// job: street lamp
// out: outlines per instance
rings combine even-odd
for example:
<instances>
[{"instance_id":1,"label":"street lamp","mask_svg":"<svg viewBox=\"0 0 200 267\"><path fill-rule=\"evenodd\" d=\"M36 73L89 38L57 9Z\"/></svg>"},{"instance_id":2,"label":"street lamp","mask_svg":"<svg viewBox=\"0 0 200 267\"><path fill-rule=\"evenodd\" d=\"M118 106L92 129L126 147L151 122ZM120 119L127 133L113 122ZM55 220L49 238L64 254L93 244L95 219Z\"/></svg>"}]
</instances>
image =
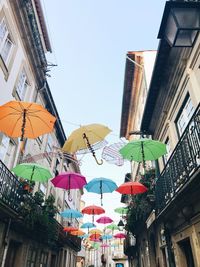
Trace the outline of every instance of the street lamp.
<instances>
[{"instance_id":1,"label":"street lamp","mask_svg":"<svg viewBox=\"0 0 200 267\"><path fill-rule=\"evenodd\" d=\"M182 2L168 1L166 3L161 24L158 36L159 40L165 38L171 47L192 47L200 29L200 2Z\"/></svg>"},{"instance_id":2,"label":"street lamp","mask_svg":"<svg viewBox=\"0 0 200 267\"><path fill-rule=\"evenodd\" d=\"M119 231L123 231L125 225L124 224L122 220L120 218L120 220L117 226L118 226L119 230Z\"/></svg>"}]
</instances>

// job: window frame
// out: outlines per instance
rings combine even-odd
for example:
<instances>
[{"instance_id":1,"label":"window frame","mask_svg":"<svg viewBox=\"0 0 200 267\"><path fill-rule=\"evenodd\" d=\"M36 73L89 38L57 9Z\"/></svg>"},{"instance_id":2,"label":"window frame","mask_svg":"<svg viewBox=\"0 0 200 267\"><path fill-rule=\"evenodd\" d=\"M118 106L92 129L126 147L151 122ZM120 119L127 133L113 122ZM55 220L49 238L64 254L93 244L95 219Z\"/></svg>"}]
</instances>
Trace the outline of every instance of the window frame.
<instances>
[{"instance_id":1,"label":"window frame","mask_svg":"<svg viewBox=\"0 0 200 267\"><path fill-rule=\"evenodd\" d=\"M15 85L15 94L16 94L18 99L22 101L25 100L29 86L30 86L30 84L27 73L24 66L23 68L22 66L22 68L19 73L16 84ZM24 77L23 81L22 80L22 76L24 75ZM21 84L21 86L22 87L17 86L19 85ZM20 82L22 81L23 82L22 83ZM20 91L21 89L21 93Z\"/></svg>"}]
</instances>

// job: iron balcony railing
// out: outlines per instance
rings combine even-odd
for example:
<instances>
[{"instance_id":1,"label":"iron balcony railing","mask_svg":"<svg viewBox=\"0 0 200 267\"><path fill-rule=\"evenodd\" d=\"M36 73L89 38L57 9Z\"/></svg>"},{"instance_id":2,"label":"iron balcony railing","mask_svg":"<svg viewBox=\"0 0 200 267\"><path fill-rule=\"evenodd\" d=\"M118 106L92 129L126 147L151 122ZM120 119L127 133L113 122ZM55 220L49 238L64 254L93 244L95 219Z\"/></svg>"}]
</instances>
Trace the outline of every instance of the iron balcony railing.
<instances>
[{"instance_id":1,"label":"iron balcony railing","mask_svg":"<svg viewBox=\"0 0 200 267\"><path fill-rule=\"evenodd\" d=\"M20 206L20 204L23 199L22 190L23 192L23 187L21 183L19 181L10 171L3 163L0 159L0 201L2 202L12 209L17 212Z\"/></svg>"},{"instance_id":2,"label":"iron balcony railing","mask_svg":"<svg viewBox=\"0 0 200 267\"><path fill-rule=\"evenodd\" d=\"M199 104L188 124L184 132L176 146L165 167L161 174L156 183L156 204L157 214L159 214L176 196L184 185L188 183L193 174L197 171L200 165L200 104Z\"/></svg>"}]
</instances>

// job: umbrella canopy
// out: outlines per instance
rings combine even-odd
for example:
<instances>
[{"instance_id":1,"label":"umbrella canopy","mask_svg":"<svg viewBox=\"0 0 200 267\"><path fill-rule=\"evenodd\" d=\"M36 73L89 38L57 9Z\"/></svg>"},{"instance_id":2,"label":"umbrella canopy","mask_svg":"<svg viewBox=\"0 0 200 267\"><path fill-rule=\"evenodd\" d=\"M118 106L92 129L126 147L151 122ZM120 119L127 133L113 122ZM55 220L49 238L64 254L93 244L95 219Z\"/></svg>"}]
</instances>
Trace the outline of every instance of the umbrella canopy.
<instances>
[{"instance_id":1,"label":"umbrella canopy","mask_svg":"<svg viewBox=\"0 0 200 267\"><path fill-rule=\"evenodd\" d=\"M63 147L63 151L67 152L72 154L77 152L82 153L86 153L91 152L95 159L97 163L101 165L102 163L103 162L99 163L96 158L94 150L98 147L98 149L102 147L101 143L104 141L105 136L111 132L111 130L107 127L103 125L99 124L90 124L88 125L82 126L71 133L71 134L65 143Z\"/></svg>"},{"instance_id":2,"label":"umbrella canopy","mask_svg":"<svg viewBox=\"0 0 200 267\"><path fill-rule=\"evenodd\" d=\"M53 178L51 181L55 187L56 187L68 190L68 198L71 202L72 200L70 196L70 189L82 189L83 187L87 182L86 183L86 178L79 173L69 172L66 172L62 173Z\"/></svg>"},{"instance_id":3,"label":"umbrella canopy","mask_svg":"<svg viewBox=\"0 0 200 267\"><path fill-rule=\"evenodd\" d=\"M38 164L32 163L22 163L13 168L12 171L18 176L32 181L45 182L50 178L52 177L52 176L49 170L46 168Z\"/></svg>"},{"instance_id":4,"label":"umbrella canopy","mask_svg":"<svg viewBox=\"0 0 200 267\"><path fill-rule=\"evenodd\" d=\"M93 205L85 207L82 211L83 214L93 215L93 223L94 221L94 215L99 215L105 213L105 210L101 207Z\"/></svg>"},{"instance_id":5,"label":"umbrella canopy","mask_svg":"<svg viewBox=\"0 0 200 267\"><path fill-rule=\"evenodd\" d=\"M122 233L118 233L114 235L114 238L121 238L119 239L123 238L126 238L126 234Z\"/></svg>"},{"instance_id":6,"label":"umbrella canopy","mask_svg":"<svg viewBox=\"0 0 200 267\"><path fill-rule=\"evenodd\" d=\"M89 233L89 229L92 228L96 227L96 225L95 224L90 222L87 222L83 224L82 223L81 228L87 228L88 230Z\"/></svg>"},{"instance_id":7,"label":"umbrella canopy","mask_svg":"<svg viewBox=\"0 0 200 267\"><path fill-rule=\"evenodd\" d=\"M90 237L89 236L89 234L85 234L81 235L78 235L78 237L82 238L82 239Z\"/></svg>"},{"instance_id":8,"label":"umbrella canopy","mask_svg":"<svg viewBox=\"0 0 200 267\"><path fill-rule=\"evenodd\" d=\"M102 249L103 248L105 248L109 247L109 245L105 243L101 244Z\"/></svg>"},{"instance_id":9,"label":"umbrella canopy","mask_svg":"<svg viewBox=\"0 0 200 267\"><path fill-rule=\"evenodd\" d=\"M73 235L80 236L78 235L83 235L86 233L79 229L78 230L70 231L70 234Z\"/></svg>"},{"instance_id":10,"label":"umbrella canopy","mask_svg":"<svg viewBox=\"0 0 200 267\"><path fill-rule=\"evenodd\" d=\"M0 107L0 131L4 133L10 137L21 137L21 142L25 138L30 138L34 139L41 135L51 132L53 129L56 118L40 105L39 104L20 101L11 101L1 106Z\"/></svg>"},{"instance_id":11,"label":"umbrella canopy","mask_svg":"<svg viewBox=\"0 0 200 267\"><path fill-rule=\"evenodd\" d=\"M114 230L118 230L120 228L115 224L113 223L111 224L106 227L107 229L111 229L113 233Z\"/></svg>"},{"instance_id":12,"label":"umbrella canopy","mask_svg":"<svg viewBox=\"0 0 200 267\"><path fill-rule=\"evenodd\" d=\"M118 166L122 166L124 164L124 160L122 156L119 151L119 150L126 144L122 142L118 142L111 145L107 146L104 147L102 153L102 158L108 162L109 163L114 164Z\"/></svg>"},{"instance_id":13,"label":"umbrella canopy","mask_svg":"<svg viewBox=\"0 0 200 267\"><path fill-rule=\"evenodd\" d=\"M117 188L116 191L122 194L140 194L146 192L148 189L142 184L138 182L126 182L124 183Z\"/></svg>"},{"instance_id":14,"label":"umbrella canopy","mask_svg":"<svg viewBox=\"0 0 200 267\"><path fill-rule=\"evenodd\" d=\"M72 218L79 218L83 217L83 214L76 210L72 209L68 209L60 213L61 216L65 218L70 218L72 221Z\"/></svg>"},{"instance_id":15,"label":"umbrella canopy","mask_svg":"<svg viewBox=\"0 0 200 267\"><path fill-rule=\"evenodd\" d=\"M120 207L113 210L116 211L114 212L121 214L122 216L128 213L128 207Z\"/></svg>"},{"instance_id":16,"label":"umbrella canopy","mask_svg":"<svg viewBox=\"0 0 200 267\"><path fill-rule=\"evenodd\" d=\"M102 231L99 229L93 229L88 232L91 234L102 234Z\"/></svg>"},{"instance_id":17,"label":"umbrella canopy","mask_svg":"<svg viewBox=\"0 0 200 267\"><path fill-rule=\"evenodd\" d=\"M79 229L75 227L65 227L64 226L63 231L68 232L75 231Z\"/></svg>"},{"instance_id":18,"label":"umbrella canopy","mask_svg":"<svg viewBox=\"0 0 200 267\"><path fill-rule=\"evenodd\" d=\"M141 139L132 141L127 144L122 148L121 147L120 152L123 157L124 158L130 160L130 161L143 162L145 168L145 161L151 160L155 160L167 153L166 146L166 145L158 141L153 140L145 138L143 138Z\"/></svg>"},{"instance_id":19,"label":"umbrella canopy","mask_svg":"<svg viewBox=\"0 0 200 267\"><path fill-rule=\"evenodd\" d=\"M117 187L116 183L110 179L100 177L102 178L95 178L90 181L84 188L89 192L91 192L96 193L101 195L101 206L102 204L103 193L110 193L114 191Z\"/></svg>"},{"instance_id":20,"label":"umbrella canopy","mask_svg":"<svg viewBox=\"0 0 200 267\"><path fill-rule=\"evenodd\" d=\"M96 220L97 223L107 224L108 223L112 223L113 221L110 217L106 216L103 216Z\"/></svg>"},{"instance_id":21,"label":"umbrella canopy","mask_svg":"<svg viewBox=\"0 0 200 267\"><path fill-rule=\"evenodd\" d=\"M114 237L112 235L106 234L107 235L102 235L102 239L105 240L112 239Z\"/></svg>"}]
</instances>

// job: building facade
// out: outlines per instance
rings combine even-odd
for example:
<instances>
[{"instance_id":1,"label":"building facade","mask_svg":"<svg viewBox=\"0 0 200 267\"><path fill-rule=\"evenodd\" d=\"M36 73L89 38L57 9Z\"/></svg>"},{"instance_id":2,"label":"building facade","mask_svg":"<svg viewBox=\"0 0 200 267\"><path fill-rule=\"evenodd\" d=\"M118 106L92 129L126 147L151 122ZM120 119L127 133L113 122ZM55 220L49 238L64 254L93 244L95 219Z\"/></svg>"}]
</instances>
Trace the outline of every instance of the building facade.
<instances>
[{"instance_id":1,"label":"building facade","mask_svg":"<svg viewBox=\"0 0 200 267\"><path fill-rule=\"evenodd\" d=\"M69 200L68 195L64 190L54 188L50 182L44 183L35 183L32 191L25 189L23 182L12 174L11 169L19 163L26 162L34 162L42 165L50 169L53 177L62 171L71 171L80 172L77 161L68 155L62 153L61 149L66 139L65 133L61 122L46 78L48 70L48 66L46 58L46 52L51 52L51 48L40 0L18 0L14 1L0 0L0 86L1 90L0 103L2 105L9 101L14 100L33 102L39 103L47 109L57 119L52 133L46 134L35 139L24 140L24 150L22 154L20 151L20 143L19 138L10 138L2 133L0 133L0 243L0 259L1 267L18 266L48 266L55 267L76 266L76 261L77 253L80 249L80 239L63 232L63 226L67 226L70 222L66 221L60 216L59 212L69 208L80 209L80 200L82 192L74 190L72 190L71 195L72 201ZM54 210L53 214L47 213L48 208ZM77 227L78 221L74 220L73 225Z\"/></svg>"}]
</instances>

